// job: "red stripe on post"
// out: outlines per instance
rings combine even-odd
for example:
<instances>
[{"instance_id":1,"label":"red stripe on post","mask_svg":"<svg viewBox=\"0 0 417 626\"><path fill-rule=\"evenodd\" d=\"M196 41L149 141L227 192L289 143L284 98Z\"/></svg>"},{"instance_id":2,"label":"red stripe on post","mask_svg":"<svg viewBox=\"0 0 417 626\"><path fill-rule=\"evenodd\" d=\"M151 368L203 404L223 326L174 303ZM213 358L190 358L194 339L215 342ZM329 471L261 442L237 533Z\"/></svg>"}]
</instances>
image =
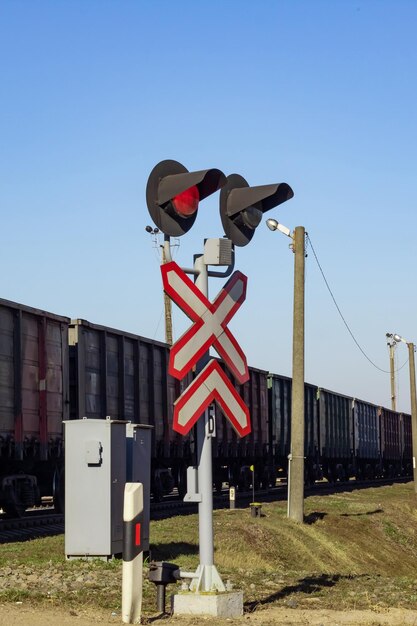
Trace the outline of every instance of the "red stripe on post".
<instances>
[{"instance_id":1,"label":"red stripe on post","mask_svg":"<svg viewBox=\"0 0 417 626\"><path fill-rule=\"evenodd\" d=\"M136 546L140 546L141 542L141 524L139 523L138 522L135 526L135 544Z\"/></svg>"}]
</instances>

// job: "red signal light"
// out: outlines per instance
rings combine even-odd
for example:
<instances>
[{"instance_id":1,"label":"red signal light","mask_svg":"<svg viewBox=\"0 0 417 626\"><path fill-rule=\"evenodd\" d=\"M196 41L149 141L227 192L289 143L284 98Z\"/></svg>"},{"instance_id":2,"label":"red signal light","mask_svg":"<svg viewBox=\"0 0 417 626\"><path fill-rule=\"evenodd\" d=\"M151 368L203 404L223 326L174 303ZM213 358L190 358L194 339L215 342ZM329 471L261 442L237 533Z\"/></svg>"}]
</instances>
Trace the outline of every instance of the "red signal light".
<instances>
[{"instance_id":1,"label":"red signal light","mask_svg":"<svg viewBox=\"0 0 417 626\"><path fill-rule=\"evenodd\" d=\"M146 200L149 212L155 224L164 235L175 237L180 237L191 229L197 217L199 203L222 187L226 181L225 175L219 170L215 168L190 172L179 162L172 160L164 160L157 164L153 169L148 179L146 190Z\"/></svg>"},{"instance_id":2,"label":"red signal light","mask_svg":"<svg viewBox=\"0 0 417 626\"><path fill-rule=\"evenodd\" d=\"M187 218L193 215L197 211L200 198L199 191L197 186L192 186L174 197L171 202L176 213L181 217Z\"/></svg>"}]
</instances>

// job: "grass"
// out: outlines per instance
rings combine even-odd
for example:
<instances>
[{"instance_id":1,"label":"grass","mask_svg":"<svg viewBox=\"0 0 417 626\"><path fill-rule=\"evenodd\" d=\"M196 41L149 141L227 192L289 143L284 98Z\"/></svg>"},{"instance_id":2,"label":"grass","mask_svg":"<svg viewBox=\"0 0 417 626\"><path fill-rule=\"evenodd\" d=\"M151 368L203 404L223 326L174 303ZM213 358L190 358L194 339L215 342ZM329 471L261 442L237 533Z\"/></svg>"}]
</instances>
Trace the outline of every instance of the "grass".
<instances>
[{"instance_id":1,"label":"grass","mask_svg":"<svg viewBox=\"0 0 417 626\"><path fill-rule=\"evenodd\" d=\"M396 607L417 609L417 500L411 483L326 496L311 496L305 500L305 524L298 524L286 518L286 503L264 503L262 517L252 518L249 509L215 511L213 517L215 544L215 563L224 581L229 579L236 588L243 589L246 610L271 605L305 608L327 608L350 609ZM0 600L13 602L20 601L68 606L98 606L119 612L121 600L121 562L83 561L65 561L63 535L20 543L0 545ZM198 517L193 515L151 522L151 555L153 559L175 562L184 570L194 571L198 564ZM144 614L156 613L155 588L146 578L147 563L145 561L144 592Z\"/></svg>"}]
</instances>

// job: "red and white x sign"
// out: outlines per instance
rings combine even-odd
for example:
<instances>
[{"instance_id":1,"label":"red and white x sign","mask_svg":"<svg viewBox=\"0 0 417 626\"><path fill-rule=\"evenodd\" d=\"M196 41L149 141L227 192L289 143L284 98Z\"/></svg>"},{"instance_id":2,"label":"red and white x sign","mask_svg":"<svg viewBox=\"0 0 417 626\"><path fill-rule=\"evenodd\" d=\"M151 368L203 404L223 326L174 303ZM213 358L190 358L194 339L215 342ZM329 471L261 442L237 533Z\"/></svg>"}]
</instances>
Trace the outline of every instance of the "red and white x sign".
<instances>
[{"instance_id":1,"label":"red and white x sign","mask_svg":"<svg viewBox=\"0 0 417 626\"><path fill-rule=\"evenodd\" d=\"M209 349L212 345L241 384L248 380L249 374L246 358L242 350L227 325L246 297L247 277L238 271L234 272L212 304L193 283L174 261L161 266L164 290L170 297L188 316L194 323L170 349L169 373L176 378L182 379L187 373Z\"/></svg>"},{"instance_id":2,"label":"red and white x sign","mask_svg":"<svg viewBox=\"0 0 417 626\"><path fill-rule=\"evenodd\" d=\"M250 433L251 429L249 410L216 360L212 359L208 363L177 400L174 404L174 415L173 426L174 430L184 435L188 433L191 428L209 405L214 401L218 403L222 411L229 420L238 434L242 437Z\"/></svg>"}]
</instances>

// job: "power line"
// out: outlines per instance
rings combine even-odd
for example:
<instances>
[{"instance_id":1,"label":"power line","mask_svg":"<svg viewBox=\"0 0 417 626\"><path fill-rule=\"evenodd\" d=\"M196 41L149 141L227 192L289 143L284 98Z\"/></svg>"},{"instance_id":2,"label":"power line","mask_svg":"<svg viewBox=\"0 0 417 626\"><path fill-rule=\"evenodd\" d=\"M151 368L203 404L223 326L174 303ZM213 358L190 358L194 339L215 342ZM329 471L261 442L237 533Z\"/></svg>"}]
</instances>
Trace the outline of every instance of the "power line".
<instances>
[{"instance_id":1,"label":"power line","mask_svg":"<svg viewBox=\"0 0 417 626\"><path fill-rule=\"evenodd\" d=\"M334 303L339 314L345 326L354 342L360 351L367 360L378 370L384 373L390 373L390 371L385 369L381 368L372 361L363 349L357 340L349 326L340 309L339 305L338 305L327 280L309 236L307 232L306 235L307 242L310 246L317 264L326 286ZM397 372L401 370L405 366L408 361L408 358L403 365L395 370Z\"/></svg>"}]
</instances>

